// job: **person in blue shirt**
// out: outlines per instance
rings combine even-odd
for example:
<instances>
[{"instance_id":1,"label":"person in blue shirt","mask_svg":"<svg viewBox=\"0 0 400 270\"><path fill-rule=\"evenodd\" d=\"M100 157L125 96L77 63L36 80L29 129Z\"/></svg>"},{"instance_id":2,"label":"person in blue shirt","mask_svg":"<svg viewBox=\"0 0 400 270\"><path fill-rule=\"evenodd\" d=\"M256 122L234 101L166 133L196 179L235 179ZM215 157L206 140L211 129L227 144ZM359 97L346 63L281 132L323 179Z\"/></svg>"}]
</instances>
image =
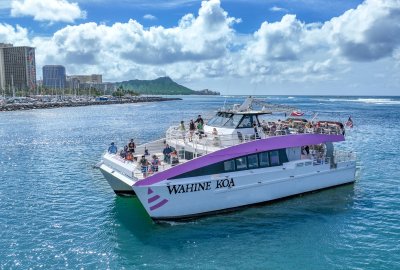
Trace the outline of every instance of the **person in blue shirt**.
<instances>
[{"instance_id":1,"label":"person in blue shirt","mask_svg":"<svg viewBox=\"0 0 400 270\"><path fill-rule=\"evenodd\" d=\"M163 150L164 158L164 162L169 163L170 163L171 158L170 155L172 152L172 150L168 144L166 144L166 146Z\"/></svg>"},{"instance_id":2,"label":"person in blue shirt","mask_svg":"<svg viewBox=\"0 0 400 270\"><path fill-rule=\"evenodd\" d=\"M115 142L112 142L108 149L108 152L111 154L116 154L117 152L117 148L114 143Z\"/></svg>"}]
</instances>

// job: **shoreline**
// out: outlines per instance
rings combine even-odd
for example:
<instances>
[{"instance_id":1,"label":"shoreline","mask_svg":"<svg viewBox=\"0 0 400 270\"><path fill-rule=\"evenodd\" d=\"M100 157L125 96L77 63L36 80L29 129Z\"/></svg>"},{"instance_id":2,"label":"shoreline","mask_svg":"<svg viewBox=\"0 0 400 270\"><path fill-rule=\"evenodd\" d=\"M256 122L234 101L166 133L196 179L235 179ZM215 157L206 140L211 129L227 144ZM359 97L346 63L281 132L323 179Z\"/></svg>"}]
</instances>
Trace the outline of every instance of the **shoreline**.
<instances>
[{"instance_id":1,"label":"shoreline","mask_svg":"<svg viewBox=\"0 0 400 270\"><path fill-rule=\"evenodd\" d=\"M38 109L47 109L67 107L77 107L99 105L104 105L121 104L134 103L155 102L168 101L179 100L183 100L180 98L175 98L153 97L138 97L134 98L125 99L117 100L112 100L98 101L94 100L74 101L70 100L66 101L57 101L26 103L20 103L6 104L0 105L0 112L15 111L29 110Z\"/></svg>"}]
</instances>

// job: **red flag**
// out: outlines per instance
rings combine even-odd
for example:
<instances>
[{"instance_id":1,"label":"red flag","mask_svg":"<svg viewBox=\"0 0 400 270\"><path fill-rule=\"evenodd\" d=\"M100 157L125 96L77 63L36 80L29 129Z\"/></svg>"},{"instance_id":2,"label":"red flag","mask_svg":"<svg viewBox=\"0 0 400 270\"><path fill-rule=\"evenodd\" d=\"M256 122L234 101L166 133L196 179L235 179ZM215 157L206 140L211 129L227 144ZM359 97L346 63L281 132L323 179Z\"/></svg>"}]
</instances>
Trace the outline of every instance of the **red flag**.
<instances>
[{"instance_id":1,"label":"red flag","mask_svg":"<svg viewBox=\"0 0 400 270\"><path fill-rule=\"evenodd\" d=\"M346 126L350 128L354 127L353 126L353 122L351 116L347 119L349 120L346 122Z\"/></svg>"},{"instance_id":2,"label":"red flag","mask_svg":"<svg viewBox=\"0 0 400 270\"><path fill-rule=\"evenodd\" d=\"M300 111L293 111L291 114L291 116L297 117L305 115L304 114L304 113Z\"/></svg>"}]
</instances>

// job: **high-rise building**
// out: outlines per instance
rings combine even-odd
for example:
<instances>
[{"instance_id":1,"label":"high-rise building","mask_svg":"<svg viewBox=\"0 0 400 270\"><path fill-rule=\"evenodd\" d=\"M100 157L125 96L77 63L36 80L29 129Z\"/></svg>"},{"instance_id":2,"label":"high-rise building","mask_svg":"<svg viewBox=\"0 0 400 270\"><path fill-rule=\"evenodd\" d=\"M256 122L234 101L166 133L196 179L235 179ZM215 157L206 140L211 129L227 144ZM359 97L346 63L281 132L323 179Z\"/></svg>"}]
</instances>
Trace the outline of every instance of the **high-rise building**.
<instances>
[{"instance_id":1,"label":"high-rise building","mask_svg":"<svg viewBox=\"0 0 400 270\"><path fill-rule=\"evenodd\" d=\"M43 67L43 85L44 87L53 88L57 88L62 89L66 88L66 76L65 67L60 65L46 65L44 66Z\"/></svg>"},{"instance_id":2,"label":"high-rise building","mask_svg":"<svg viewBox=\"0 0 400 270\"><path fill-rule=\"evenodd\" d=\"M32 90L36 88L36 76L35 53L35 48L31 47L23 46L15 47L11 44L0 43L0 88L3 89L28 90Z\"/></svg>"}]
</instances>

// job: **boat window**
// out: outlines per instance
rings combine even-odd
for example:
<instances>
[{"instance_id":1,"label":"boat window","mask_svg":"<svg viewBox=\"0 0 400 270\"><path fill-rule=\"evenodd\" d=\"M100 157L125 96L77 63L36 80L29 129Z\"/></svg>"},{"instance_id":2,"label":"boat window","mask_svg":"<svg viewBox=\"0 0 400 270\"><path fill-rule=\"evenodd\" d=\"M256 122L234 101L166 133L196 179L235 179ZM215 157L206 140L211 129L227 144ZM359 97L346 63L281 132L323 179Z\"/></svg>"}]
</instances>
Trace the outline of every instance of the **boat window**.
<instances>
[{"instance_id":1,"label":"boat window","mask_svg":"<svg viewBox=\"0 0 400 270\"><path fill-rule=\"evenodd\" d=\"M277 151L271 151L270 154L270 162L271 166L278 166L280 165L279 158L279 152Z\"/></svg>"},{"instance_id":2,"label":"boat window","mask_svg":"<svg viewBox=\"0 0 400 270\"><path fill-rule=\"evenodd\" d=\"M260 164L259 162L260 166L261 167L268 167L269 165L269 157L268 152L262 152L264 153L260 153L259 156Z\"/></svg>"},{"instance_id":3,"label":"boat window","mask_svg":"<svg viewBox=\"0 0 400 270\"><path fill-rule=\"evenodd\" d=\"M221 127L225 125L228 121L230 121L232 115L231 113L219 112L217 115L208 121L207 125L215 127Z\"/></svg>"},{"instance_id":4,"label":"boat window","mask_svg":"<svg viewBox=\"0 0 400 270\"><path fill-rule=\"evenodd\" d=\"M244 115L238 127L239 128L252 128L253 123L253 119L252 115Z\"/></svg>"},{"instance_id":5,"label":"boat window","mask_svg":"<svg viewBox=\"0 0 400 270\"><path fill-rule=\"evenodd\" d=\"M234 171L235 169L235 161L233 160L227 160L229 161L225 161L224 164L224 171L228 172L229 171Z\"/></svg>"},{"instance_id":6,"label":"boat window","mask_svg":"<svg viewBox=\"0 0 400 270\"><path fill-rule=\"evenodd\" d=\"M236 169L238 170L242 170L247 169L247 161L246 157L239 157L241 158L236 158Z\"/></svg>"},{"instance_id":7,"label":"boat window","mask_svg":"<svg viewBox=\"0 0 400 270\"><path fill-rule=\"evenodd\" d=\"M226 172L238 171L243 170L260 168L272 166L279 166L283 163L288 162L286 151L285 149L280 149L278 150L258 153L240 157L233 159L222 161L187 172L170 178L171 179L176 179L190 177L202 176L207 175L218 174ZM297 166L307 166L311 165L311 161L307 161L309 162ZM185 152L186 154L191 152Z\"/></svg>"},{"instance_id":8,"label":"boat window","mask_svg":"<svg viewBox=\"0 0 400 270\"><path fill-rule=\"evenodd\" d=\"M231 116L229 120L225 123L224 127L229 128L236 128L238 125L242 117L242 115L235 115Z\"/></svg>"},{"instance_id":9,"label":"boat window","mask_svg":"<svg viewBox=\"0 0 400 270\"><path fill-rule=\"evenodd\" d=\"M249 169L256 168L258 167L258 155L256 154L252 155L247 156L248 166Z\"/></svg>"},{"instance_id":10,"label":"boat window","mask_svg":"<svg viewBox=\"0 0 400 270\"><path fill-rule=\"evenodd\" d=\"M183 157L187 160L190 160L194 158L194 156L193 152L185 151L185 157Z\"/></svg>"}]
</instances>

